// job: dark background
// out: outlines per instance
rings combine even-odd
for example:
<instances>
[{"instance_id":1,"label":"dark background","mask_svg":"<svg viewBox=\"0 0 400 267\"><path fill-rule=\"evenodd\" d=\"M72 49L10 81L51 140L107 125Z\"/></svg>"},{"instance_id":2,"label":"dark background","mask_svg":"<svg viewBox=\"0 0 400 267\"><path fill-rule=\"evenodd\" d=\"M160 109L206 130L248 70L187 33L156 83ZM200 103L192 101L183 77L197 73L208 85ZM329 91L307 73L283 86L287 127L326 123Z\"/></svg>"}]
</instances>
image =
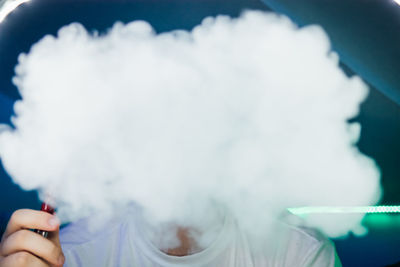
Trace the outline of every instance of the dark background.
<instances>
[{"instance_id":1,"label":"dark background","mask_svg":"<svg viewBox=\"0 0 400 267\"><path fill-rule=\"evenodd\" d=\"M384 192L381 204L388 205L400 205L399 153L400 149L400 142L398 138L400 131L400 8L391 0L264 0L264 3L258 0L63 0L33 0L15 9L0 26L0 123L9 123L14 101L19 98L18 92L11 82L18 55L22 52L28 52L31 46L46 34L55 34L60 27L77 20L90 30L104 31L118 21L128 22L139 19L149 21L158 32L180 29L190 29L201 22L204 17L222 14L238 16L243 9L254 9L271 10L287 15L300 25L319 24L327 31L332 41L333 48L339 53L343 69L350 75L356 73L371 85L370 95L362 105L360 115L354 119L362 124L362 132L358 146L362 152L375 159L381 169ZM338 252L344 266L382 266L400 261L400 224L399 215L367 215L365 222L371 232L363 238L350 236L346 239L335 240ZM41 208L35 192L24 192L14 185L0 165L0 230L1 232L13 210L20 208Z\"/></svg>"}]
</instances>

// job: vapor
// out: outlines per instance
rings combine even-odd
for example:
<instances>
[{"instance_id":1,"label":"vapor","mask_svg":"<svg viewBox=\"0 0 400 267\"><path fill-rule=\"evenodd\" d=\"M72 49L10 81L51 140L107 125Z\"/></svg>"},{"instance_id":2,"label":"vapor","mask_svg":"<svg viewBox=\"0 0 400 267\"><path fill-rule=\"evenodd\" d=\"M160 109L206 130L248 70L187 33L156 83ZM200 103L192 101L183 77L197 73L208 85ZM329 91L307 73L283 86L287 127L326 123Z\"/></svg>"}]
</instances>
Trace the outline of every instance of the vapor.
<instances>
[{"instance_id":1,"label":"vapor","mask_svg":"<svg viewBox=\"0 0 400 267\"><path fill-rule=\"evenodd\" d=\"M49 193L57 204L61 218L68 221L99 212L110 213L113 209L134 203L141 206L154 225L170 222L201 227L213 224L215 207L231 214L242 228L255 236L266 233L271 220L278 217L288 207L311 206L347 206L376 204L380 196L379 171L373 160L362 154L355 145L360 136L360 124L347 122L358 114L360 104L368 95L368 88L358 76L347 77L339 67L337 54L332 51L328 37L319 26L298 27L284 16L256 11L247 11L238 18L223 16L208 18L189 32L180 30L159 34L145 21L137 21L127 24L117 23L106 33L88 32L82 25L75 23L61 28L56 36L47 35L32 47L28 54L21 54L13 81L23 98L14 105L13 127L3 128L0 137L0 157L7 171L16 183L26 190L38 189L42 197ZM340 236L359 229L363 215L353 215L342 221L310 217L305 223L322 230L330 236Z\"/></svg>"}]
</instances>

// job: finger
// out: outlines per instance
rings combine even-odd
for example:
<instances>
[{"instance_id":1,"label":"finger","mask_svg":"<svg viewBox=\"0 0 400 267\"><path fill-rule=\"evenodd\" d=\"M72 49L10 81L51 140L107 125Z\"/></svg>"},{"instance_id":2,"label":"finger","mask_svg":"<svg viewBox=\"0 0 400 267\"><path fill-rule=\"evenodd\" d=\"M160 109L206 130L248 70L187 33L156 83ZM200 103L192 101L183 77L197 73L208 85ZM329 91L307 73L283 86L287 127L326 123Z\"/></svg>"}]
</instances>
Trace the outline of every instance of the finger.
<instances>
[{"instance_id":1,"label":"finger","mask_svg":"<svg viewBox=\"0 0 400 267\"><path fill-rule=\"evenodd\" d=\"M47 267L51 266L44 261L25 251L21 251L1 259L0 264L1 267L23 267L27 266L32 267Z\"/></svg>"},{"instance_id":2,"label":"finger","mask_svg":"<svg viewBox=\"0 0 400 267\"><path fill-rule=\"evenodd\" d=\"M22 230L15 232L5 239L1 246L1 254L6 257L15 253L22 251L26 251L52 264L57 266L61 266L64 262L64 256L62 252L61 247L55 244L49 240L31 231L27 230Z\"/></svg>"},{"instance_id":3,"label":"finger","mask_svg":"<svg viewBox=\"0 0 400 267\"><path fill-rule=\"evenodd\" d=\"M32 210L26 209L22 209L14 212L11 217L4 233L2 239L3 240L13 233L19 230L24 229L39 229L47 231L54 231L59 227L60 223L59 219L55 216L45 212L41 211Z\"/></svg>"},{"instance_id":4,"label":"finger","mask_svg":"<svg viewBox=\"0 0 400 267\"><path fill-rule=\"evenodd\" d=\"M60 240L59 237L59 229L58 227L55 231L49 232L48 239L54 243L55 244L61 246Z\"/></svg>"},{"instance_id":5,"label":"finger","mask_svg":"<svg viewBox=\"0 0 400 267\"><path fill-rule=\"evenodd\" d=\"M60 226L61 225L57 226L56 230L49 232L48 237L48 239L52 241L54 243L60 246L61 248L61 245L59 237ZM57 214L56 213L52 214L57 217Z\"/></svg>"}]
</instances>

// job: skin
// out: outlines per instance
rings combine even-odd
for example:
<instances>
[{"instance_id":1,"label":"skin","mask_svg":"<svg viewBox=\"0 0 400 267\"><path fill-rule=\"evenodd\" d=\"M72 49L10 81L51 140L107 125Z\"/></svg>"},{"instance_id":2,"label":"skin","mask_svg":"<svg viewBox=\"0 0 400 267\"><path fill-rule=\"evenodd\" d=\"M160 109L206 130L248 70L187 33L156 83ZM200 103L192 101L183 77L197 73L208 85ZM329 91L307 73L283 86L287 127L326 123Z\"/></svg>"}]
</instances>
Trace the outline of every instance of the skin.
<instances>
[{"instance_id":1,"label":"skin","mask_svg":"<svg viewBox=\"0 0 400 267\"><path fill-rule=\"evenodd\" d=\"M59 230L60 222L56 216L41 211L22 209L14 212L9 221L5 232L2 237L0 245L0 267L20 267L24 266L35 267L63 266L65 259L61 247L59 239ZM41 229L49 232L48 239L28 229Z\"/></svg>"},{"instance_id":2,"label":"skin","mask_svg":"<svg viewBox=\"0 0 400 267\"><path fill-rule=\"evenodd\" d=\"M191 237L189 231L191 230L187 228L178 228L177 233L177 237L179 238L180 242L180 246L176 248L172 248L165 251L166 254L174 256L185 256L189 255L193 253L193 251L199 250L196 245L196 244L195 240Z\"/></svg>"}]
</instances>

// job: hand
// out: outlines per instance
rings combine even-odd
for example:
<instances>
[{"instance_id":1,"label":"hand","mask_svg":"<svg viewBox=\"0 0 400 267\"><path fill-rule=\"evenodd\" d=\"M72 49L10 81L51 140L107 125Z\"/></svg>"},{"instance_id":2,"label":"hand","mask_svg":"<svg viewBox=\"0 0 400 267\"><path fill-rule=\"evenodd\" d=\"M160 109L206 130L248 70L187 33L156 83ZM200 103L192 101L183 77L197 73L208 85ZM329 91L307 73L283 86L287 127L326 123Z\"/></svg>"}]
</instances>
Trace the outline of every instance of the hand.
<instances>
[{"instance_id":1,"label":"hand","mask_svg":"<svg viewBox=\"0 0 400 267\"><path fill-rule=\"evenodd\" d=\"M22 209L14 212L9 221L5 232L1 240L0 247L0 267L23 267L21 266L38 267L62 266L65 259L61 247L59 239L59 230L60 222L57 217L46 212L26 209ZM28 229L37 229L44 230L49 232L48 239Z\"/></svg>"}]
</instances>

